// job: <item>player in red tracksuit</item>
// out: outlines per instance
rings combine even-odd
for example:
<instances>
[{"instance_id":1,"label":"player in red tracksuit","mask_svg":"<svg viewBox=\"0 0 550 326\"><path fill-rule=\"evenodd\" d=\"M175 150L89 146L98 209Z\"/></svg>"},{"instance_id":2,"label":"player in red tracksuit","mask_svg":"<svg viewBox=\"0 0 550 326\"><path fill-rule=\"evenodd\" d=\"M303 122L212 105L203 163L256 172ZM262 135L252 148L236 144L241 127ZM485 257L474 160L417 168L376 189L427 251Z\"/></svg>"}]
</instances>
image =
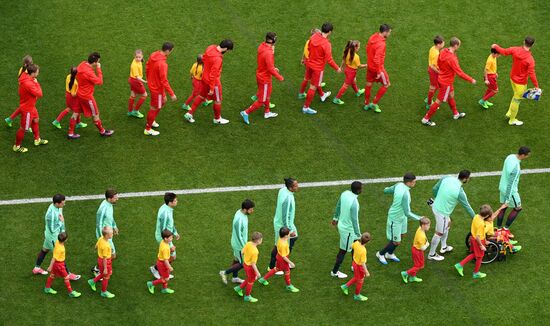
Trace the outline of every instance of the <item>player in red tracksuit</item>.
<instances>
[{"instance_id":1,"label":"player in red tracksuit","mask_svg":"<svg viewBox=\"0 0 550 326\"><path fill-rule=\"evenodd\" d=\"M40 138L39 127L39 116L35 105L38 99L43 95L41 87L36 78L39 73L39 67L33 64L29 64L26 69L26 72L22 72L19 78L19 89L20 103L18 108L21 114L21 118L20 127L16 134L16 140L12 151L24 153L28 151L28 149L21 146L25 133L31 127L34 135L34 145L37 146L47 144L48 141Z\"/></svg>"},{"instance_id":2,"label":"player in red tracksuit","mask_svg":"<svg viewBox=\"0 0 550 326\"><path fill-rule=\"evenodd\" d=\"M332 57L332 51L330 42L328 38L333 29L333 25L329 22L322 24L321 33L316 33L311 36L308 43L309 57L305 64L306 64L306 77L310 84L302 111L305 114L317 114L316 110L310 108L311 103L315 95L316 90L322 83L324 68L327 63L335 70L339 73L343 71L336 63ZM321 98L322 103L330 96L331 92L327 90Z\"/></svg>"},{"instance_id":3,"label":"player in red tracksuit","mask_svg":"<svg viewBox=\"0 0 550 326\"><path fill-rule=\"evenodd\" d=\"M88 60L82 62L78 65L76 78L78 85L77 95L79 103L79 107L74 109L70 121L68 133L68 139L75 139L80 138L80 135L74 133L75 127L79 120L80 114L84 114L85 117L93 117L93 121L102 136L107 137L111 136L114 132L114 130L107 130L103 128L99 113L99 109L94 97L94 93L95 85L103 85L103 76L100 62L100 53L94 52L89 55ZM94 70L94 66L97 69L97 76Z\"/></svg>"},{"instance_id":4,"label":"player in red tracksuit","mask_svg":"<svg viewBox=\"0 0 550 326\"><path fill-rule=\"evenodd\" d=\"M256 77L257 81L258 89L256 96L257 100L247 109L240 112L241 116L246 124L249 124L249 114L263 106L264 108L264 118L266 119L278 116L278 114L270 111L270 99L272 91L272 75L280 81L284 80L283 76L279 73L279 69L275 67L274 62L275 43L277 38L276 33L272 32L268 32L266 35L265 42L261 43L258 48Z\"/></svg>"},{"instance_id":5,"label":"player in red tracksuit","mask_svg":"<svg viewBox=\"0 0 550 326\"><path fill-rule=\"evenodd\" d=\"M208 46L203 55L203 60L204 64L202 80L202 88L199 96L195 98L190 110L183 116L190 124L195 122L193 115L199 105L207 99L210 100L214 100L213 108L214 112L213 124L226 124L230 121L221 117L222 89L221 81L220 79L222 70L223 56L228 50L233 50L234 45L232 40L225 39L218 45L212 45Z\"/></svg>"},{"instance_id":6,"label":"player in red tracksuit","mask_svg":"<svg viewBox=\"0 0 550 326\"><path fill-rule=\"evenodd\" d=\"M151 95L150 109L147 115L144 134L155 136L159 134L159 132L151 128L160 126L155 121L158 114L166 102L166 91L169 94L172 101L177 101L177 97L171 87L167 78L168 72L167 58L173 50L174 46L171 42L166 42L162 45L162 49L151 54L146 64L146 75Z\"/></svg>"},{"instance_id":7,"label":"player in red tracksuit","mask_svg":"<svg viewBox=\"0 0 550 326\"><path fill-rule=\"evenodd\" d=\"M364 111L365 110L373 109L377 114L381 112L378 103L382 97L386 92L390 85L389 75L387 73L384 66L386 51L386 40L391 33L391 27L387 24L381 24L378 32L371 35L366 45L367 65L365 95ZM382 85L371 103L370 99L372 87L374 82L380 82Z\"/></svg>"},{"instance_id":8,"label":"player in red tracksuit","mask_svg":"<svg viewBox=\"0 0 550 326\"><path fill-rule=\"evenodd\" d=\"M457 111L454 95L454 83L455 75L457 75L463 79L474 84L476 83L475 79L464 73L460 67L456 52L461 45L461 41L455 37L450 38L450 47L442 50L439 55L438 62L439 71L438 80L438 92L437 99L431 105L429 110L421 121L423 125L431 126L435 126L436 124L430 120L437 110L442 102L447 102L453 112L453 118L456 120L464 117L466 113Z\"/></svg>"}]
</instances>

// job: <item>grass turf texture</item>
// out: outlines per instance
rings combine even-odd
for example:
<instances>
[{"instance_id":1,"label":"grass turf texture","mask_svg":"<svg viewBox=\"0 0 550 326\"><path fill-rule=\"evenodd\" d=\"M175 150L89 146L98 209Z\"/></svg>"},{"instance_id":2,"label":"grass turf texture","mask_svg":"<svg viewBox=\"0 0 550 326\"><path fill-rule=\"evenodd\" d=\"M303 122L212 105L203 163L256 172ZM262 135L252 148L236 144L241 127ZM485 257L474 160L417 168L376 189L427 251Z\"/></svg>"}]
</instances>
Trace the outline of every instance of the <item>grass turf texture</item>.
<instances>
[{"instance_id":1,"label":"grass turf texture","mask_svg":"<svg viewBox=\"0 0 550 326\"><path fill-rule=\"evenodd\" d=\"M381 6L373 2L339 4L332 2L277 2L217 1L206 4L162 1L140 3L142 11L129 10L130 6L124 1L101 1L83 5L67 1L0 3L3 55L0 59L0 92L4 100L0 110L4 118L18 105L16 74L22 55L30 53L41 68L40 80L45 96L38 102L42 137L51 140L49 145L35 149L28 134L23 144L31 148L25 156L10 153L16 129L0 128L2 199L49 196L56 192L73 195L103 192L106 186L116 186L120 192L273 183L281 182L282 176L293 175L301 181L313 181L402 175L406 169L420 175L454 172L465 167L477 172L499 170L505 156L523 144L532 147L533 156L523 164L525 168L546 167L550 160L545 102L522 102L519 118L527 124L519 128L508 127L503 117L512 94L508 78L511 58L499 58L500 91L491 110L481 110L476 102L485 91L482 74L490 44L518 45L526 34L537 38L533 50L543 90L548 72L549 33L545 26L549 4L526 2L517 15L517 2L505 1L495 4L468 2L417 4L392 1ZM302 292L295 297L282 291L282 280L254 292L263 301L278 308L274 317L261 307L250 308L257 321L283 319L286 312L301 322L323 323L352 317L352 313L379 321L389 317L388 297L395 292L403 323L425 317L435 323L435 315L412 310L412 303L426 303L458 321L493 322L501 317L516 321L531 317L544 320L543 314L531 315L542 300L535 292L548 290L549 284L535 279L536 272L548 266L539 230L543 230L537 219L548 206L541 192L547 176L530 176L523 179L520 191L527 209L519 218L517 231L528 250L507 263L488 266L489 276L482 291L469 280L454 281L453 270L428 268L420 274L427 282L400 291L398 269L391 265L396 275L373 266L373 276L364 288L370 299L363 311L353 307L351 298L341 299L336 280L324 280L335 256L336 235L318 227L318 221L327 222L340 189L304 190L299 204L301 237L296 254L299 270L293 277ZM179 209L178 224L188 238L179 244L180 259L175 265L179 277L173 288L180 291L173 298L148 297L143 284L149 276L145 268L154 259L153 218L160 203L153 199L121 201L116 213L123 233L116 242L122 258L116 262L112 289L119 297L109 304L88 295L77 302L66 302L64 295L45 298L40 292L43 280L31 277L28 270L41 243L45 204L0 208L1 215L25 222L10 224L14 234L1 247L21 240L24 260L17 259L14 267L3 271L2 279L22 281L4 286L1 298L10 311L26 312L1 315L9 323L60 320L44 312L48 308L64 311L68 304L72 309L65 320L80 321L99 309L125 321L152 321L157 313L156 302L171 305L173 324L182 318L192 322L221 320L241 307L229 289L220 289L215 271L230 262L229 233L230 217L246 194L222 194L184 198L190 211ZM393 85L381 102L382 114L362 111L362 99L356 99L349 90L341 107L315 99L312 106L320 111L316 117L303 116L296 96L304 69L298 62L309 30L327 20L334 22L335 30L331 38L336 61L348 39L360 39L363 62L365 41L383 21L394 26L385 63ZM147 55L158 48L165 39L177 45L169 60L169 78L180 101L168 104L159 117L161 136L152 139L142 135L144 121L126 117L128 92L127 75L134 48L142 48ZM105 127L117 129L112 139L101 139L92 125L80 132L84 137L72 143L65 139L66 119L60 132L49 125L64 106L64 79L71 65L77 65L94 50L101 52L105 83L95 90ZM453 121L446 105L435 115L436 129L420 126L428 83L425 60L434 34L460 37L464 43L458 53L464 70L478 80L477 87L457 80L456 95L459 108L468 114L465 120ZM236 50L226 55L222 80L224 89L223 117L232 120L229 126L213 126L211 108L198 110L194 126L184 123L179 107L192 90L187 71L198 53L227 36L235 40ZM255 93L256 49L268 29L278 32L276 62L287 81L274 84L273 100L281 116L264 122L260 111L251 115L252 126L243 125L238 112L250 104L249 96ZM93 221L97 202L82 202L67 206L66 214L70 217L69 263L75 271L85 271L93 261ZM378 221L362 223L376 237L368 255L372 266L374 250L383 243L387 200L377 204L376 196L362 203ZM250 227L263 231L270 246L274 191L248 194L259 202L258 224ZM472 186L468 192L475 207L489 200L496 206L496 178L487 178L483 191ZM325 89L336 94L344 77L327 68ZM494 311L495 298L513 298L513 312L503 315ZM482 299L486 306L479 306L480 319L475 319L471 293L490 293ZM429 191L428 187L413 193L419 208ZM454 232L452 244L461 243L465 232ZM217 252L208 260L202 255L209 247ZM319 247L329 235L335 245ZM146 218L151 234L141 236ZM364 70L357 74L360 87L364 82ZM398 253L408 257L408 242ZM207 223L186 226L182 221ZM204 236L200 229L216 229ZM456 227L467 231L466 221ZM74 288L87 291L83 282ZM267 245L261 260L265 266ZM204 299L198 291L204 286Z\"/></svg>"}]
</instances>

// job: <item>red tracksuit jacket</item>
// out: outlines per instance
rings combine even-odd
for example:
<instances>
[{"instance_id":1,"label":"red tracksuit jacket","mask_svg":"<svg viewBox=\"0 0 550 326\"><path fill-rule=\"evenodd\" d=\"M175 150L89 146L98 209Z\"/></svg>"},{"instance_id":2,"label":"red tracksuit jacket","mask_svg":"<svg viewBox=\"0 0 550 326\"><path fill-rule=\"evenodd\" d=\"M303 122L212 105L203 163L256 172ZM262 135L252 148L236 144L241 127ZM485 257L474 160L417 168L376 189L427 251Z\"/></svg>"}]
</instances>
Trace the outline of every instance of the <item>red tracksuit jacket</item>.
<instances>
[{"instance_id":1,"label":"red tracksuit jacket","mask_svg":"<svg viewBox=\"0 0 550 326\"><path fill-rule=\"evenodd\" d=\"M379 33L374 33L369 39L366 45L367 64L369 70L379 73L384 70L384 66L386 51L386 39Z\"/></svg>"},{"instance_id":2,"label":"red tracksuit jacket","mask_svg":"<svg viewBox=\"0 0 550 326\"><path fill-rule=\"evenodd\" d=\"M211 91L213 91L215 86L221 83L220 79L222 71L223 56L217 49L217 44L208 46L203 55L204 68L203 69L203 81L209 85Z\"/></svg>"},{"instance_id":3,"label":"red tracksuit jacket","mask_svg":"<svg viewBox=\"0 0 550 326\"><path fill-rule=\"evenodd\" d=\"M535 61L532 55L531 51L526 50L522 47L517 47L503 48L497 45L495 48L499 53L506 56L508 55L512 55L513 62L512 67L510 74L510 78L514 83L522 85L526 85L528 76L530 78L535 87L539 88L539 87L535 72Z\"/></svg>"},{"instance_id":4,"label":"red tracksuit jacket","mask_svg":"<svg viewBox=\"0 0 550 326\"><path fill-rule=\"evenodd\" d=\"M439 73L438 82L444 85L451 85L454 83L455 75L457 75L468 82L472 82L473 78L468 75L460 69L458 58L455 53L451 52L448 47L444 49L442 51L441 49L438 60Z\"/></svg>"},{"instance_id":5,"label":"red tracksuit jacket","mask_svg":"<svg viewBox=\"0 0 550 326\"><path fill-rule=\"evenodd\" d=\"M271 46L264 42L260 44L258 48L257 61L257 68L256 75L257 79L264 83L268 83L271 82L273 76L279 80L283 80L283 78L275 68L274 63L274 50Z\"/></svg>"},{"instance_id":6,"label":"red tracksuit jacket","mask_svg":"<svg viewBox=\"0 0 550 326\"><path fill-rule=\"evenodd\" d=\"M24 72L20 76L18 80L19 82L19 94L20 98L19 105L19 109L24 112L29 112L35 109L35 105L38 99L43 95L41 87L37 80L36 80L28 74Z\"/></svg>"},{"instance_id":7,"label":"red tracksuit jacket","mask_svg":"<svg viewBox=\"0 0 550 326\"><path fill-rule=\"evenodd\" d=\"M307 67L316 71L323 71L327 62L334 70L338 70L339 66L335 62L332 57L332 51L330 42L327 38L323 37L321 33L316 33L310 37L308 47L309 53L309 57L306 63Z\"/></svg>"},{"instance_id":8,"label":"red tracksuit jacket","mask_svg":"<svg viewBox=\"0 0 550 326\"><path fill-rule=\"evenodd\" d=\"M146 73L147 81L149 88L152 93L159 94L165 94L167 91L171 97L175 94L171 87L168 81L167 76L168 71L167 58L161 51L155 51L151 55L147 61L146 66Z\"/></svg>"},{"instance_id":9,"label":"red tracksuit jacket","mask_svg":"<svg viewBox=\"0 0 550 326\"><path fill-rule=\"evenodd\" d=\"M84 99L89 99L93 98L94 90L95 85L103 85L103 77L102 73L101 68L97 68L97 76L91 65L87 61L83 61L78 65L76 78L78 85L77 96Z\"/></svg>"}]
</instances>

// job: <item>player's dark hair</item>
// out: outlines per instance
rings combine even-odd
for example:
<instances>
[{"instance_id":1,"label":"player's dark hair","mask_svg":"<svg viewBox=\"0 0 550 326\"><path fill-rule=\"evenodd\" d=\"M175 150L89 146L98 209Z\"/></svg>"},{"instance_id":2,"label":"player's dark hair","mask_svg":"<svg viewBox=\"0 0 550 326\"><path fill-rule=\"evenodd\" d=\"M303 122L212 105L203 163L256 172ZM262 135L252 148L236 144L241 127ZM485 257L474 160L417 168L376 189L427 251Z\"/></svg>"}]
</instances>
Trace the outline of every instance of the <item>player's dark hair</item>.
<instances>
[{"instance_id":1,"label":"player's dark hair","mask_svg":"<svg viewBox=\"0 0 550 326\"><path fill-rule=\"evenodd\" d=\"M456 46L461 44L460 38L459 40L457 37L451 37L450 41L449 43L451 47Z\"/></svg>"},{"instance_id":2,"label":"player's dark hair","mask_svg":"<svg viewBox=\"0 0 550 326\"><path fill-rule=\"evenodd\" d=\"M444 38L442 36L438 35L437 34L434 38L433 43L434 41L434 45L438 45L444 42Z\"/></svg>"},{"instance_id":3,"label":"player's dark hair","mask_svg":"<svg viewBox=\"0 0 550 326\"><path fill-rule=\"evenodd\" d=\"M76 67L72 66L74 67L71 67L70 72L69 89L69 90L72 89L73 85L74 85L75 79L77 72L78 72Z\"/></svg>"},{"instance_id":4,"label":"player's dark hair","mask_svg":"<svg viewBox=\"0 0 550 326\"><path fill-rule=\"evenodd\" d=\"M263 238L263 237L262 233L258 232L253 232L252 237L251 235L251 240L254 242L256 242L261 239Z\"/></svg>"},{"instance_id":5,"label":"player's dark hair","mask_svg":"<svg viewBox=\"0 0 550 326\"><path fill-rule=\"evenodd\" d=\"M202 65L204 64L203 59L203 58L202 54L198 54L196 60L196 61L198 65Z\"/></svg>"},{"instance_id":6,"label":"player's dark hair","mask_svg":"<svg viewBox=\"0 0 550 326\"><path fill-rule=\"evenodd\" d=\"M326 33L325 34L330 32L333 31L333 27L332 23L328 22L327 22L323 24L321 28L322 33Z\"/></svg>"},{"instance_id":7,"label":"player's dark hair","mask_svg":"<svg viewBox=\"0 0 550 326\"><path fill-rule=\"evenodd\" d=\"M251 200L250 199L246 199L242 202L241 207L243 209L248 210L255 207L255 203Z\"/></svg>"},{"instance_id":8,"label":"player's dark hair","mask_svg":"<svg viewBox=\"0 0 550 326\"><path fill-rule=\"evenodd\" d=\"M59 204L65 200L65 196L62 194L57 194L53 196L52 201L55 204Z\"/></svg>"},{"instance_id":9,"label":"player's dark hair","mask_svg":"<svg viewBox=\"0 0 550 326\"><path fill-rule=\"evenodd\" d=\"M65 232L60 232L57 237L59 242L62 243L66 241L68 237L67 233Z\"/></svg>"},{"instance_id":10,"label":"player's dark hair","mask_svg":"<svg viewBox=\"0 0 550 326\"><path fill-rule=\"evenodd\" d=\"M289 233L290 235L290 229L286 227L281 227L279 231L279 237L282 238L288 235Z\"/></svg>"},{"instance_id":11,"label":"player's dark hair","mask_svg":"<svg viewBox=\"0 0 550 326\"><path fill-rule=\"evenodd\" d=\"M369 232L366 232L362 234L360 240L361 244L364 244L370 241L371 240L371 236Z\"/></svg>"},{"instance_id":12,"label":"player's dark hair","mask_svg":"<svg viewBox=\"0 0 550 326\"><path fill-rule=\"evenodd\" d=\"M388 24L381 24L379 28L379 32L382 33L391 31L392 27Z\"/></svg>"},{"instance_id":13,"label":"player's dark hair","mask_svg":"<svg viewBox=\"0 0 550 326\"><path fill-rule=\"evenodd\" d=\"M31 63L31 64L28 65L26 69L27 74L29 74L29 75L34 73L38 71L39 70L39 66Z\"/></svg>"},{"instance_id":14,"label":"player's dark hair","mask_svg":"<svg viewBox=\"0 0 550 326\"><path fill-rule=\"evenodd\" d=\"M525 146L521 146L518 151L518 155L527 155L531 152L530 148Z\"/></svg>"},{"instance_id":15,"label":"player's dark hair","mask_svg":"<svg viewBox=\"0 0 550 326\"><path fill-rule=\"evenodd\" d=\"M403 182L406 183L416 180L416 176L412 173L409 172L405 174L403 178Z\"/></svg>"},{"instance_id":16,"label":"player's dark hair","mask_svg":"<svg viewBox=\"0 0 550 326\"><path fill-rule=\"evenodd\" d=\"M361 193L363 185L362 182L358 181L353 181L351 185L351 191L355 194L357 195Z\"/></svg>"},{"instance_id":17,"label":"player's dark hair","mask_svg":"<svg viewBox=\"0 0 550 326\"><path fill-rule=\"evenodd\" d=\"M177 195L174 193L170 192L166 192L164 196L164 201L167 205L172 202L177 198Z\"/></svg>"},{"instance_id":18,"label":"player's dark hair","mask_svg":"<svg viewBox=\"0 0 550 326\"><path fill-rule=\"evenodd\" d=\"M286 178L284 179L285 187L288 189L292 188L294 184L295 181L297 181L293 178Z\"/></svg>"},{"instance_id":19,"label":"player's dark hair","mask_svg":"<svg viewBox=\"0 0 550 326\"><path fill-rule=\"evenodd\" d=\"M492 54L498 54L499 53L495 48L491 48L491 50L490 50Z\"/></svg>"},{"instance_id":20,"label":"player's dark hair","mask_svg":"<svg viewBox=\"0 0 550 326\"><path fill-rule=\"evenodd\" d=\"M169 42L164 42L162 46L162 51L171 51L174 47L173 43Z\"/></svg>"},{"instance_id":21,"label":"player's dark hair","mask_svg":"<svg viewBox=\"0 0 550 326\"><path fill-rule=\"evenodd\" d=\"M424 225L429 224L431 223L430 219L426 217L422 217L419 221L420 226Z\"/></svg>"},{"instance_id":22,"label":"player's dark hair","mask_svg":"<svg viewBox=\"0 0 550 326\"><path fill-rule=\"evenodd\" d=\"M463 170L459 172L458 179L460 180L464 180L469 178L471 174L472 173L468 170Z\"/></svg>"},{"instance_id":23,"label":"player's dark hair","mask_svg":"<svg viewBox=\"0 0 550 326\"><path fill-rule=\"evenodd\" d=\"M221 41L219 45L222 48L226 48L228 50L233 50L234 46L234 44L232 40L228 39L225 39Z\"/></svg>"},{"instance_id":24,"label":"player's dark hair","mask_svg":"<svg viewBox=\"0 0 550 326\"><path fill-rule=\"evenodd\" d=\"M20 74L19 73L18 78L22 73L27 72L27 67L34 62L31 56L30 55L26 55L23 57L23 61Z\"/></svg>"},{"instance_id":25,"label":"player's dark hair","mask_svg":"<svg viewBox=\"0 0 550 326\"><path fill-rule=\"evenodd\" d=\"M88 57L87 61L88 61L89 64L92 64L98 62L101 57L99 53L97 52L92 52Z\"/></svg>"},{"instance_id":26,"label":"player's dark hair","mask_svg":"<svg viewBox=\"0 0 550 326\"><path fill-rule=\"evenodd\" d=\"M359 43L357 40L349 40L346 45L345 49L344 50L343 59L345 63L346 59L348 56L349 54L350 61L353 61L353 59L355 55L356 48Z\"/></svg>"},{"instance_id":27,"label":"player's dark hair","mask_svg":"<svg viewBox=\"0 0 550 326\"><path fill-rule=\"evenodd\" d=\"M493 214L493 211L490 205L486 204L485 204L480 207L479 215L485 219L489 217Z\"/></svg>"},{"instance_id":28,"label":"player's dark hair","mask_svg":"<svg viewBox=\"0 0 550 326\"><path fill-rule=\"evenodd\" d=\"M161 233L162 238L164 239L168 238L174 234L169 230L168 229L164 229Z\"/></svg>"},{"instance_id":29,"label":"player's dark hair","mask_svg":"<svg viewBox=\"0 0 550 326\"><path fill-rule=\"evenodd\" d=\"M118 192L113 188L108 188L105 193L105 198L108 199L112 199L114 196L118 194Z\"/></svg>"},{"instance_id":30,"label":"player's dark hair","mask_svg":"<svg viewBox=\"0 0 550 326\"><path fill-rule=\"evenodd\" d=\"M535 42L535 39L533 37L529 36L527 36L524 40L524 42L525 46L529 47L529 48L533 46Z\"/></svg>"},{"instance_id":31,"label":"player's dark hair","mask_svg":"<svg viewBox=\"0 0 550 326\"><path fill-rule=\"evenodd\" d=\"M277 40L277 36L275 32L269 32L266 34L265 41L266 43L271 44L275 44Z\"/></svg>"}]
</instances>

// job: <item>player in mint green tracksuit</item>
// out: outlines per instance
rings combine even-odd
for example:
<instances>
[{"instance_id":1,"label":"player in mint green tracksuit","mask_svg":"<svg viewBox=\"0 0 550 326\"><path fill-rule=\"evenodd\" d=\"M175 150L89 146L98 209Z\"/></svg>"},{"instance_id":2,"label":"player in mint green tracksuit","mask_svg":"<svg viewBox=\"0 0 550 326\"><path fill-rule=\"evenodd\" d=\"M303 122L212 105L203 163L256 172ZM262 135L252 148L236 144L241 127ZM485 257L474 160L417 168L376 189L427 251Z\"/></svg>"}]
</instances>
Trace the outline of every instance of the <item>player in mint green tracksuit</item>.
<instances>
[{"instance_id":1,"label":"player in mint green tracksuit","mask_svg":"<svg viewBox=\"0 0 550 326\"><path fill-rule=\"evenodd\" d=\"M464 207L471 218L475 217L475 213L468 201L466 194L463 189L463 185L469 181L470 177L470 171L464 170L459 173L458 177L448 176L441 178L432 189L433 194L435 198L432 205L432 210L434 214L436 222L435 232L431 242L431 248L428 257L431 260L440 261L445 258L435 252L441 240L441 248L440 253L449 252L453 250L452 246L447 245L447 240L449 232L451 220L450 216L459 202Z\"/></svg>"},{"instance_id":2,"label":"player in mint green tracksuit","mask_svg":"<svg viewBox=\"0 0 550 326\"><path fill-rule=\"evenodd\" d=\"M518 187L521 173L521 161L529 157L531 151L528 147L522 146L519 149L517 154L511 154L505 159L499 185L500 199L501 204L507 203L506 204L513 209L508 216L505 226L505 230L509 228L522 209L520 196L518 191ZM501 229L506 209L504 207L497 216L497 227Z\"/></svg>"},{"instance_id":3,"label":"player in mint green tracksuit","mask_svg":"<svg viewBox=\"0 0 550 326\"><path fill-rule=\"evenodd\" d=\"M112 228L114 235L118 235L119 231L114 217L114 211L113 206L118 200L118 195L115 189L107 189L105 193L105 198L100 205L96 213L96 231L95 229L96 238L99 239L102 235L103 228L108 227ZM111 237L108 241L110 245L112 254L112 259L116 259L116 251L115 246ZM101 273L96 265L92 270L95 275Z\"/></svg>"},{"instance_id":4,"label":"player in mint green tracksuit","mask_svg":"<svg viewBox=\"0 0 550 326\"><path fill-rule=\"evenodd\" d=\"M53 196L52 204L50 204L45 215L45 221L44 242L41 251L38 253L36 262L32 272L35 274L47 275L49 273L42 269L41 265L48 252L53 250L59 234L60 233L65 231L65 225L62 211L65 204L65 196L61 194L57 194Z\"/></svg>"},{"instance_id":5,"label":"player in mint green tracksuit","mask_svg":"<svg viewBox=\"0 0 550 326\"><path fill-rule=\"evenodd\" d=\"M342 193L338 201L333 218L332 224L337 226L340 238L339 252L336 257L336 261L332 271L331 272L331 276L341 278L345 278L348 276L339 270L341 264L343 263L346 253L351 251L351 246L354 241L361 238L361 233L359 225L359 203L357 198L363 189L363 184L358 181L354 181L351 185L351 190L347 190Z\"/></svg>"},{"instance_id":6,"label":"player in mint green tracksuit","mask_svg":"<svg viewBox=\"0 0 550 326\"><path fill-rule=\"evenodd\" d=\"M385 265L387 264L387 258L398 263L400 261L394 253L395 248L400 245L402 238L407 232L407 227L408 217L417 221L422 217L411 211L410 206L411 198L410 193L410 189L414 187L416 183L416 178L414 174L410 173L406 173L403 178L403 182L399 182L390 187L386 187L384 190L384 194L393 194L393 201L388 211L386 236L389 241L387 245L381 250L376 253L376 256L381 263Z\"/></svg>"},{"instance_id":7,"label":"player in mint green tracksuit","mask_svg":"<svg viewBox=\"0 0 550 326\"><path fill-rule=\"evenodd\" d=\"M157 219L156 226L155 237L158 243L163 241L161 233L164 229L168 230L172 232L176 240L180 240L180 236L174 224L173 210L177 206L178 202L176 194L170 192L166 192L164 196L164 200L165 204L160 207L157 214ZM172 242L169 244L171 253L170 254L170 261L176 260L176 248ZM154 277L158 279L160 278L157 268L155 263L155 265L151 266L150 270Z\"/></svg>"},{"instance_id":8,"label":"player in mint green tracksuit","mask_svg":"<svg viewBox=\"0 0 550 326\"><path fill-rule=\"evenodd\" d=\"M285 186L279 190L274 218L274 246L271 253L271 258L269 266L269 269L274 268L276 263L277 247L276 247L279 236L279 230L283 227L289 228L290 232L289 249L291 253L298 238L298 234L295 222L295 203L294 194L298 189L299 186L297 181L292 178L285 178Z\"/></svg>"},{"instance_id":9,"label":"player in mint green tracksuit","mask_svg":"<svg viewBox=\"0 0 550 326\"><path fill-rule=\"evenodd\" d=\"M231 246L233 251L233 256L234 258L231 266L226 270L221 270L219 273L224 284L227 284L227 274L233 274L232 283L241 283L244 281L238 277L239 270L243 268L242 262L243 264L242 250L248 241L248 216L253 213L255 205L253 201L246 199L241 203L241 209L237 210L234 216L232 224Z\"/></svg>"}]
</instances>

